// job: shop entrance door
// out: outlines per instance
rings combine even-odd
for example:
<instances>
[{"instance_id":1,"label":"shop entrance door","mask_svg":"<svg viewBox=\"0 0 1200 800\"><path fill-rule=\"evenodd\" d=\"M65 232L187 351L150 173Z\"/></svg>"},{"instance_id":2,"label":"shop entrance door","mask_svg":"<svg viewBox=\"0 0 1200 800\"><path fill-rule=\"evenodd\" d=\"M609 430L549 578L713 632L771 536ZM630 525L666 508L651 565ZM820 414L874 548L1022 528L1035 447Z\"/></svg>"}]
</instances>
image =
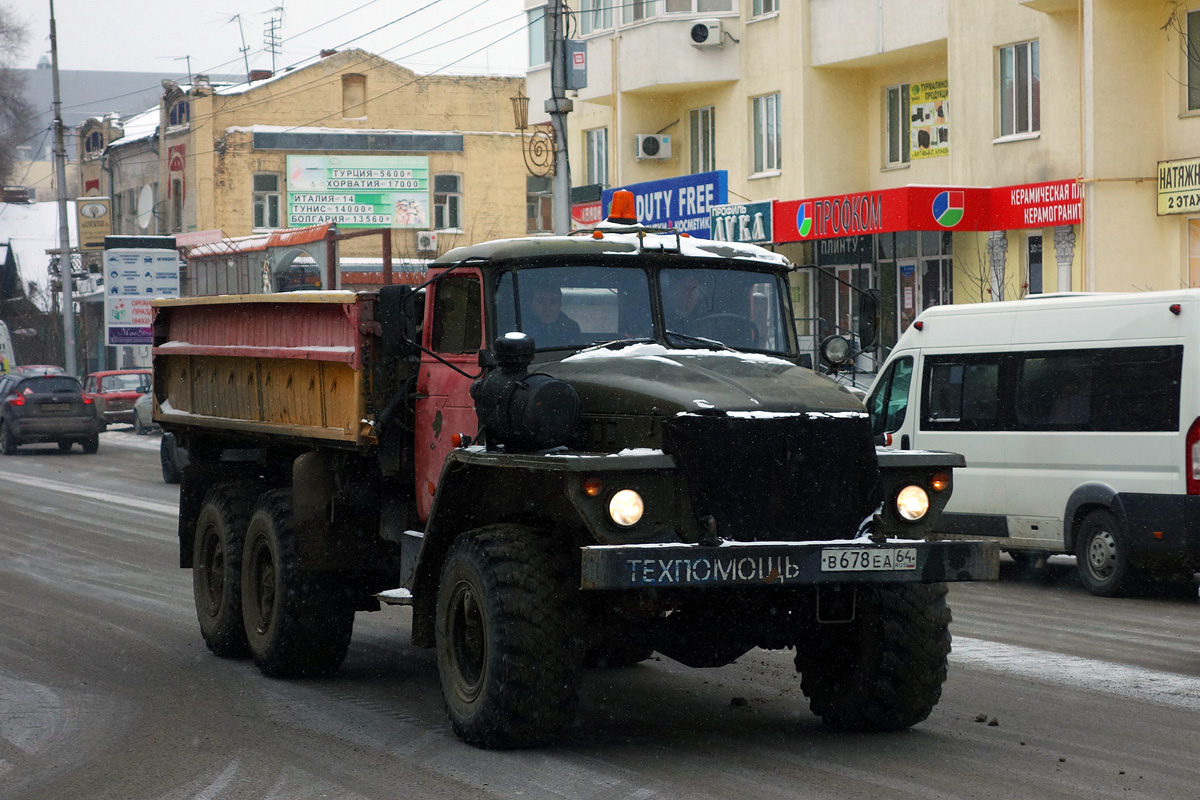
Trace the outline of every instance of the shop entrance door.
<instances>
[{"instance_id":1,"label":"shop entrance door","mask_svg":"<svg viewBox=\"0 0 1200 800\"><path fill-rule=\"evenodd\" d=\"M927 308L950 303L952 258L926 258L922 259L897 260L898 289L897 296L897 316L900 322L901 333L907 329L919 314Z\"/></svg>"}]
</instances>

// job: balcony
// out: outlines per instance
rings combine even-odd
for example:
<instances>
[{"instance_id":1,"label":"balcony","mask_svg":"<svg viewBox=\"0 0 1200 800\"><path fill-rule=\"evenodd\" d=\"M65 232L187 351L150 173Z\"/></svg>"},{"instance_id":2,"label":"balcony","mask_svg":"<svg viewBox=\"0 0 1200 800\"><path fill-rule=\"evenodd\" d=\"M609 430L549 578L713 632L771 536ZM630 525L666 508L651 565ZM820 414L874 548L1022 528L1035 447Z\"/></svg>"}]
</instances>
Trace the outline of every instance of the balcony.
<instances>
[{"instance_id":1,"label":"balcony","mask_svg":"<svg viewBox=\"0 0 1200 800\"><path fill-rule=\"evenodd\" d=\"M810 33L813 66L857 67L878 66L891 62L910 58L927 50L931 53L945 50L948 31L946 0L811 0Z\"/></svg>"},{"instance_id":2,"label":"balcony","mask_svg":"<svg viewBox=\"0 0 1200 800\"><path fill-rule=\"evenodd\" d=\"M1077 12L1079 8L1079 0L1018 0L1019 4L1023 7L1049 14L1069 12Z\"/></svg>"}]
</instances>

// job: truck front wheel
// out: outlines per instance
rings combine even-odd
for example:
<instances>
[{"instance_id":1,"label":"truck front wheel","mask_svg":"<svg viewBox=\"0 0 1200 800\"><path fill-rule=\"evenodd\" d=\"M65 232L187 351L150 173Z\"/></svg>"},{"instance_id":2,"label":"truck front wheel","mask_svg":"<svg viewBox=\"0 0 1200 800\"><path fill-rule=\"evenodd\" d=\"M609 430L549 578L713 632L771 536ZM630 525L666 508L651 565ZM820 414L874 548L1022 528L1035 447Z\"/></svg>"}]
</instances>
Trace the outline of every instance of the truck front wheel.
<instances>
[{"instance_id":1,"label":"truck front wheel","mask_svg":"<svg viewBox=\"0 0 1200 800\"><path fill-rule=\"evenodd\" d=\"M535 747L551 740L572 715L577 701L578 657L572 635L577 599L570 578L570 562L566 553L532 529L515 525L494 525L461 534L453 543L443 564L436 605L436 642L438 667L448 714L456 734L470 745L493 748Z\"/></svg>"},{"instance_id":2,"label":"truck front wheel","mask_svg":"<svg viewBox=\"0 0 1200 800\"><path fill-rule=\"evenodd\" d=\"M345 658L352 635L354 610L325 586L322 575L301 571L292 524L291 489L269 491L260 497L248 524L241 573L242 612L249 650L259 670L270 677L320 677L334 673Z\"/></svg>"},{"instance_id":3,"label":"truck front wheel","mask_svg":"<svg viewBox=\"0 0 1200 800\"><path fill-rule=\"evenodd\" d=\"M248 654L242 611L241 584L241 567L246 531L251 510L261 488L255 482L232 482L213 486L206 494L198 517L193 548L193 585L195 605L202 635L209 650L218 656L228 658L242 657Z\"/></svg>"},{"instance_id":4,"label":"truck front wheel","mask_svg":"<svg viewBox=\"0 0 1200 800\"><path fill-rule=\"evenodd\" d=\"M942 685L946 678L951 641L949 626L952 617L945 600L947 591L945 583L857 586L854 619L846 623L815 624L797 638L796 666L802 677L802 690L809 699L811 710L831 727L843 730L866 731L895 731L905 729L926 719L940 698Z\"/></svg>"}]
</instances>

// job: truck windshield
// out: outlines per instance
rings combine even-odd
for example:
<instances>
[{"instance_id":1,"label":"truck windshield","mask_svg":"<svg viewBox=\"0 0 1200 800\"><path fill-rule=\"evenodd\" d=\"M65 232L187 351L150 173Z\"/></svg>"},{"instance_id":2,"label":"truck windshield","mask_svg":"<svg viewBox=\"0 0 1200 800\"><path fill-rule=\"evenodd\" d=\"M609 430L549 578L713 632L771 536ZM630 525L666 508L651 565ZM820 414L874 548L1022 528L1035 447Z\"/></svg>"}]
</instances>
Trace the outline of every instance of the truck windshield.
<instances>
[{"instance_id":1,"label":"truck windshield","mask_svg":"<svg viewBox=\"0 0 1200 800\"><path fill-rule=\"evenodd\" d=\"M780 277L769 271L663 268L657 274L658 288L652 289L649 273L640 267L579 266L558 266L523 269L501 275L496 290L496 332L521 331L533 336L538 349L577 348L605 342L635 339L658 339L679 348L703 346L706 342L736 348L786 354L789 345ZM650 301L655 293L659 298L657 304ZM654 312L653 305L661 309L661 316Z\"/></svg>"},{"instance_id":2,"label":"truck windshield","mask_svg":"<svg viewBox=\"0 0 1200 800\"><path fill-rule=\"evenodd\" d=\"M723 269L663 269L660 274L661 304L667 342L681 347L697 338L714 340L733 348L779 353L788 353L787 318L780 277L773 272Z\"/></svg>"}]
</instances>

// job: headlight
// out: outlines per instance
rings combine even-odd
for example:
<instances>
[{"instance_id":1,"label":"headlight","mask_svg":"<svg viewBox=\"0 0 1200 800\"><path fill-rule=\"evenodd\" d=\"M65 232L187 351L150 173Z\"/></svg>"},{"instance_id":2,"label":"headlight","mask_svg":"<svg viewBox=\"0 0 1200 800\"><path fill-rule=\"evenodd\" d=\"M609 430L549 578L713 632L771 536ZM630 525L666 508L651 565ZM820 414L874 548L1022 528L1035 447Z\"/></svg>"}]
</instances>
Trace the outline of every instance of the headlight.
<instances>
[{"instance_id":1,"label":"headlight","mask_svg":"<svg viewBox=\"0 0 1200 800\"><path fill-rule=\"evenodd\" d=\"M896 498L896 508L901 517L909 521L916 521L925 516L929 509L929 499L927 493L922 487L915 485L909 485L901 489Z\"/></svg>"},{"instance_id":2,"label":"headlight","mask_svg":"<svg viewBox=\"0 0 1200 800\"><path fill-rule=\"evenodd\" d=\"M639 493L630 489L624 489L615 493L609 501L608 509L611 518L616 524L626 527L634 526L642 517L644 512L644 502Z\"/></svg>"}]
</instances>

